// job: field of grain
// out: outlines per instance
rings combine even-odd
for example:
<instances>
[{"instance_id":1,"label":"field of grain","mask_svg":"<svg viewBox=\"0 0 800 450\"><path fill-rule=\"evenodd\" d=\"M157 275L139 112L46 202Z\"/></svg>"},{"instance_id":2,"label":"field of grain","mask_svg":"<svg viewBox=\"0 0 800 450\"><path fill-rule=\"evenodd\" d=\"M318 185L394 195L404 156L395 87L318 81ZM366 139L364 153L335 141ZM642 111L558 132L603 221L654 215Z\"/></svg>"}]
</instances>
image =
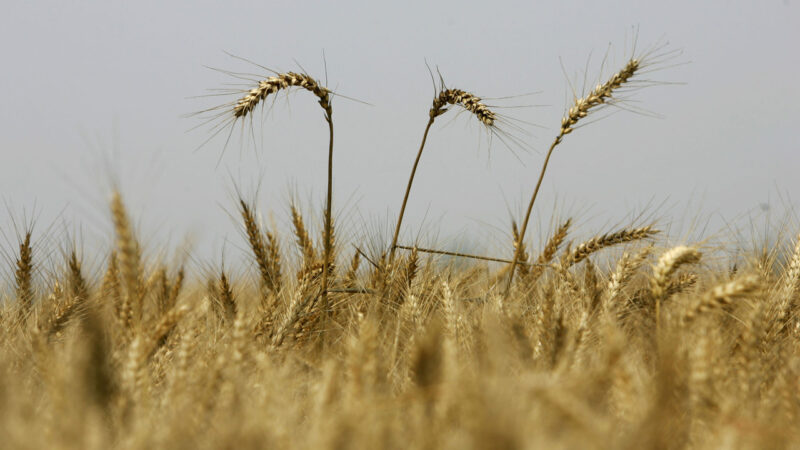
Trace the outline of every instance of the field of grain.
<instances>
[{"instance_id":1,"label":"field of grain","mask_svg":"<svg viewBox=\"0 0 800 450\"><path fill-rule=\"evenodd\" d=\"M447 87L440 79L390 242L350 242L337 236L332 203L334 144L333 92L307 73L275 73L221 107L205 112L213 132L228 133L251 117L261 103L282 90L305 90L317 98L329 129L327 199L319 237L296 204L290 207L293 236L283 235L263 220L257 203L238 197L239 243L251 253L247 270L234 272L221 263L167 258L169 252L146 249L120 191L110 192L107 215L114 228L113 244L104 255L86 255L75 242L39 245L31 222L3 233L19 240L4 252L9 276L0 297L0 447L12 449L281 448L614 449L797 448L800 444L800 230L790 230L769 246L728 249L702 242L678 242L662 233L658 221L596 232L575 231L573 218L557 221L542 246L530 246L527 232L532 210L554 150L573 151L562 144L595 111L625 105L632 91L652 84L646 73L672 61L675 53L660 45L632 54L624 66L572 100L544 160L525 215L509 226L508 259L417 248L401 242L403 215L429 131L437 118L457 108L499 138L514 144L517 138L503 126L505 118L473 92ZM92 274L84 268L86 260L101 261L102 273Z\"/></svg>"}]
</instances>

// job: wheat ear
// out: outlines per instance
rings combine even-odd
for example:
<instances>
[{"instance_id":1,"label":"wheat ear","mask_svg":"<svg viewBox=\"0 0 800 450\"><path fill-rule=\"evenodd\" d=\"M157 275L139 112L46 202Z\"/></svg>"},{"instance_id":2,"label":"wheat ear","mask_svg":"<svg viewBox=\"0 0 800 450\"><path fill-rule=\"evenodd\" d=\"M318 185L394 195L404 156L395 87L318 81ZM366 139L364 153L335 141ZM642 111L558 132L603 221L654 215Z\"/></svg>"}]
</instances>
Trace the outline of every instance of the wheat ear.
<instances>
[{"instance_id":1,"label":"wheat ear","mask_svg":"<svg viewBox=\"0 0 800 450\"><path fill-rule=\"evenodd\" d=\"M666 297L667 292L671 275L682 265L687 264L693 264L699 262L702 255L695 247L677 246L662 254L657 263L653 268L653 273L651 281L651 290L652 294L655 299L662 299Z\"/></svg>"},{"instance_id":2,"label":"wheat ear","mask_svg":"<svg viewBox=\"0 0 800 450\"><path fill-rule=\"evenodd\" d=\"M255 215L251 207L242 199L240 199L240 211L244 224L249 244L260 272L261 284L262 289L277 293L276 287L281 283L276 279L275 272L274 255L265 242L263 233L256 220ZM269 243L274 244L274 238L272 238Z\"/></svg>"},{"instance_id":3,"label":"wheat ear","mask_svg":"<svg viewBox=\"0 0 800 450\"><path fill-rule=\"evenodd\" d=\"M354 288L356 284L357 277L357 273L361 262L361 256L358 250L356 250L353 255L349 268L344 278L345 282L345 286L349 288Z\"/></svg>"},{"instance_id":4,"label":"wheat ear","mask_svg":"<svg viewBox=\"0 0 800 450\"><path fill-rule=\"evenodd\" d=\"M15 262L16 266L15 274L16 292L17 299L21 302L24 310L29 310L32 305L34 296L32 283L33 269L33 264L31 238L32 233L28 231L19 246L19 255Z\"/></svg>"},{"instance_id":5,"label":"wheat ear","mask_svg":"<svg viewBox=\"0 0 800 450\"><path fill-rule=\"evenodd\" d=\"M798 290L798 284L800 284L800 236L799 234L790 260L785 270L782 282L778 289L778 301L776 307L776 313L780 322L785 323L792 312L795 296Z\"/></svg>"},{"instance_id":6,"label":"wheat ear","mask_svg":"<svg viewBox=\"0 0 800 450\"><path fill-rule=\"evenodd\" d=\"M116 245L124 293L122 300L121 309L128 332L133 331L130 329L141 321L143 293L142 284L140 248L134 236L133 230L130 224L122 198L118 191L114 191L111 200L111 213L117 240Z\"/></svg>"},{"instance_id":7,"label":"wheat ear","mask_svg":"<svg viewBox=\"0 0 800 450\"><path fill-rule=\"evenodd\" d=\"M660 331L661 315L661 303L668 298L669 293L668 291L670 278L681 265L688 264L694 264L700 261L702 255L696 248L681 245L673 248L662 254L657 263L653 268L653 274L651 280L651 292L655 302L656 329Z\"/></svg>"},{"instance_id":8,"label":"wheat ear","mask_svg":"<svg viewBox=\"0 0 800 450\"><path fill-rule=\"evenodd\" d=\"M172 306L176 304L179 295L183 286L185 275L184 268L181 266L177 273L175 280L172 285L170 291L168 299L168 305Z\"/></svg>"},{"instance_id":9,"label":"wheat ear","mask_svg":"<svg viewBox=\"0 0 800 450\"><path fill-rule=\"evenodd\" d=\"M439 93L434 99L432 106L429 112L429 120L424 131L422 140L413 165L401 206L392 241L387 262L387 268L391 271L402 223L414 178L422 155L429 131L437 117L448 111L448 105L459 105L476 116L479 121L488 127L494 127L497 116L486 105L481 102L481 98L460 89L448 89L442 88Z\"/></svg>"},{"instance_id":10,"label":"wheat ear","mask_svg":"<svg viewBox=\"0 0 800 450\"><path fill-rule=\"evenodd\" d=\"M47 335L50 336L58 333L75 313L88 299L88 287L81 270L81 264L75 252L76 251L72 251L68 259L67 263L69 271L68 285L70 290L70 294L64 302L57 307L48 323L48 328Z\"/></svg>"},{"instance_id":11,"label":"wheat ear","mask_svg":"<svg viewBox=\"0 0 800 450\"><path fill-rule=\"evenodd\" d=\"M520 242L524 239L532 209L540 188L550 159L554 149L559 145L565 136L573 131L573 127L581 118L586 117L592 108L604 104L612 98L614 91L620 88L634 76L641 66L640 61L635 58L631 58L623 69L613 75L606 83L599 85L587 96L575 99L574 104L562 119L561 128L559 133L550 146L545 158L540 174L529 203L519 236ZM507 297L511 287L515 271L521 250L521 245L517 245L512 259L510 272L504 295Z\"/></svg>"},{"instance_id":12,"label":"wheat ear","mask_svg":"<svg viewBox=\"0 0 800 450\"><path fill-rule=\"evenodd\" d=\"M544 248L536 260L536 264L533 268L530 275L532 280L535 281L541 275L544 270L544 265L549 264L555 256L559 248L566 238L572 223L572 219L568 218L556 231L547 242Z\"/></svg>"},{"instance_id":13,"label":"wheat ear","mask_svg":"<svg viewBox=\"0 0 800 450\"><path fill-rule=\"evenodd\" d=\"M606 292L606 297L609 302L615 298L622 289L624 285L628 283L635 272L652 252L652 245L640 250L636 255L625 252L618 262L616 268L609 281Z\"/></svg>"},{"instance_id":14,"label":"wheat ear","mask_svg":"<svg viewBox=\"0 0 800 450\"><path fill-rule=\"evenodd\" d=\"M302 216L293 203L290 207L294 232L298 246L302 252L303 256L303 270L306 270L315 264L316 260L316 252L314 248L313 243L305 227L304 221Z\"/></svg>"},{"instance_id":15,"label":"wheat ear","mask_svg":"<svg viewBox=\"0 0 800 450\"><path fill-rule=\"evenodd\" d=\"M101 293L105 301L110 302L113 308L115 318L121 330L127 330L127 314L123 306L118 259L116 251L112 250L109 256L108 266L104 275L101 288Z\"/></svg>"},{"instance_id":16,"label":"wheat ear","mask_svg":"<svg viewBox=\"0 0 800 450\"><path fill-rule=\"evenodd\" d=\"M712 310L730 305L735 298L747 297L752 295L760 289L761 283L759 277L755 275L750 275L714 287L703 296L699 303L687 312L684 316L684 322L687 323L692 321L699 315Z\"/></svg>"},{"instance_id":17,"label":"wheat ear","mask_svg":"<svg viewBox=\"0 0 800 450\"><path fill-rule=\"evenodd\" d=\"M524 246L523 247L520 252L520 259L523 261L528 262L530 256L525 248L525 244L519 238L519 234L517 225L516 221L512 219L512 230L513 244L515 247L515 252L518 245ZM530 265L522 265L520 271L522 272L523 276L528 274L530 270Z\"/></svg>"},{"instance_id":18,"label":"wheat ear","mask_svg":"<svg viewBox=\"0 0 800 450\"><path fill-rule=\"evenodd\" d=\"M273 232L267 231L266 234L267 240L268 266L272 290L277 294L282 289L282 269L280 245L278 238Z\"/></svg>"},{"instance_id":19,"label":"wheat ear","mask_svg":"<svg viewBox=\"0 0 800 450\"><path fill-rule=\"evenodd\" d=\"M783 294L787 297L792 297L797 292L800 281L800 235L797 235L796 242L792 256L792 257L786 270L783 287L784 291Z\"/></svg>"},{"instance_id":20,"label":"wheat ear","mask_svg":"<svg viewBox=\"0 0 800 450\"><path fill-rule=\"evenodd\" d=\"M237 304L234 297L233 291L225 271L224 267L220 272L216 287L218 306L222 316L228 323L232 323L237 313Z\"/></svg>"},{"instance_id":21,"label":"wheat ear","mask_svg":"<svg viewBox=\"0 0 800 450\"><path fill-rule=\"evenodd\" d=\"M319 98L319 103L329 117L332 113L329 96L330 92L327 88L322 86L313 78L308 75L291 72L288 72L268 77L266 79L259 81L258 86L252 89L244 96L237 101L234 107L233 114L235 118L242 118L246 116L262 101L268 96L291 87L297 87L305 89L311 92Z\"/></svg>"},{"instance_id":22,"label":"wheat ear","mask_svg":"<svg viewBox=\"0 0 800 450\"><path fill-rule=\"evenodd\" d=\"M579 245L564 257L560 263L567 268L582 261L592 254L604 248L619 244L647 238L660 232L651 226L639 227L641 228L625 229L616 232L597 236Z\"/></svg>"}]
</instances>

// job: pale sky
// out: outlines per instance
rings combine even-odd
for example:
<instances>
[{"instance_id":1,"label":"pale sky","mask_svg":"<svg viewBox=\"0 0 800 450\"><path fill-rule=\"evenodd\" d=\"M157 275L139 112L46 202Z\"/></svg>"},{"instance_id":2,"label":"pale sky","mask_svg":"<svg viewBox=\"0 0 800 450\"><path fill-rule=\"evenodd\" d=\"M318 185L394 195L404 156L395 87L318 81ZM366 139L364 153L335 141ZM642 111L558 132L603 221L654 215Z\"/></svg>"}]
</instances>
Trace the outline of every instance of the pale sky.
<instances>
[{"instance_id":1,"label":"pale sky","mask_svg":"<svg viewBox=\"0 0 800 450\"><path fill-rule=\"evenodd\" d=\"M678 85L659 85L635 92L636 105L661 116L657 118L621 111L574 132L556 150L540 194L528 240L537 242L539 221L546 225L554 214L577 216L582 237L629 221L643 210L666 226L694 215L712 218L711 231L770 209L782 213L797 205L800 197L800 82L800 5L793 1L414 2L309 2L17 1L5 1L0 19L0 169L1 225L8 231L9 215L36 214L39 233L50 228L57 239L64 227L81 230L85 241L108 240L110 229L106 204L112 179L118 181L152 254L163 244L176 245L187 235L194 235L200 253L225 251L239 259L244 242L228 212L235 211L233 180L248 195L259 185L258 208L284 228L290 191L295 190L305 211L321 212L325 193L327 127L314 97L304 91L279 97L271 112L255 122L256 148L234 138L222 156L224 137L195 150L210 130L185 115L235 98L192 98L236 80L204 67L270 74L226 55L226 51L282 71L303 69L323 80L325 51L329 88L373 106L335 97L334 207L344 234L387 228L395 218L434 94L425 61L439 68L448 84L488 98L541 92L508 100L503 104L538 106L502 112L537 125L524 140L533 150L514 154L496 141L490 148L475 118L448 112L432 130L409 202L403 241L408 243L422 230L422 244L463 245L495 254L512 252L506 238L511 212L519 217L531 194L545 153L571 97L566 76L599 80L601 59L608 52L612 67L621 66L635 26L642 46L664 39L684 53L674 61L689 63L651 74L650 78Z\"/></svg>"}]
</instances>

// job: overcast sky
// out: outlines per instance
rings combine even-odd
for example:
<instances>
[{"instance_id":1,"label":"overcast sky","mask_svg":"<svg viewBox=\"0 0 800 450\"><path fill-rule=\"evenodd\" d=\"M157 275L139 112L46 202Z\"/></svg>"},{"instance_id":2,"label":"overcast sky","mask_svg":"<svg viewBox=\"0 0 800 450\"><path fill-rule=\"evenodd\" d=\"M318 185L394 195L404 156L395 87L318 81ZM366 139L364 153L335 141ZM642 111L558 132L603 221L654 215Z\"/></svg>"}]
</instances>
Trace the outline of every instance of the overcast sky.
<instances>
[{"instance_id":1,"label":"overcast sky","mask_svg":"<svg viewBox=\"0 0 800 450\"><path fill-rule=\"evenodd\" d=\"M512 214L519 216L527 203L544 155L570 99L568 78L582 80L585 71L591 85L611 72L599 70L606 52L613 67L623 65L634 26L641 47L664 39L684 53L673 61L688 63L649 75L667 83L635 92L636 105L661 117L657 118L621 111L574 132L557 149L542 188L534 221L547 224L553 215L574 215L584 224L583 235L628 222L644 210L666 225L695 215L713 218L712 230L770 208L782 212L797 205L800 194L800 82L800 5L793 1L726 1L390 2L214 2L13 0L5 2L0 20L0 196L8 206L0 209L0 222L7 231L9 215L36 214L41 233L50 226L80 230L85 240L108 239L107 201L111 182L118 182L151 250L193 235L201 252L244 244L232 219L234 184L251 196L259 185L258 209L285 227L290 192L297 193L304 210L320 212L324 200L327 129L318 105L306 91L279 97L269 113L255 122L256 145L236 133L223 155L224 136L194 151L209 135L209 126L188 131L201 122L183 116L234 98L193 98L237 80L205 67L270 74L227 55L226 51L281 71L302 69L324 80L324 50L329 88L372 105L335 98L334 206L343 234L384 227L396 216L434 92L425 62L438 67L448 84L488 98L538 93L509 99L503 104L532 107L501 112L532 124L523 138L532 151L512 151L496 141L490 145L476 120L463 113L443 115L432 130L408 206L405 242L423 229L422 245L436 233L440 242L474 242L488 252L511 251L505 238ZM535 224L530 240L539 235Z\"/></svg>"}]
</instances>

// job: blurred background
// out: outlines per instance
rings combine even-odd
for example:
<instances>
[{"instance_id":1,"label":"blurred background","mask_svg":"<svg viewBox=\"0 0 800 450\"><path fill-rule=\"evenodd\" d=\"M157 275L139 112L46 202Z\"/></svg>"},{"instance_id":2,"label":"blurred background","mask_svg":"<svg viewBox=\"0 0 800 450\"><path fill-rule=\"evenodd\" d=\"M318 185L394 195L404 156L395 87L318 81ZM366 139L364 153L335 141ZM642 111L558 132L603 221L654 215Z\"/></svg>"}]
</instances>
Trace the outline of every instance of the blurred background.
<instances>
[{"instance_id":1,"label":"blurred background","mask_svg":"<svg viewBox=\"0 0 800 450\"><path fill-rule=\"evenodd\" d=\"M35 219L36 236L48 236L55 248L67 232L87 246L108 246L112 237L107 202L113 186L121 188L149 254L191 239L195 255L218 255L224 247L235 258L244 257L236 213L236 190L256 203L266 222L288 231L288 199L294 198L319 230L324 201L328 130L314 97L304 91L281 96L262 114L234 129L227 147L225 131L207 142L213 128L190 114L234 100L237 96L197 97L242 81L208 67L267 76L269 72L230 56L226 51L279 71L306 70L339 93L359 101L335 97L334 209L341 238L360 240L363 235L388 241L434 93L426 63L440 71L447 84L485 97L512 97L488 103L522 107L498 110L523 128L504 130L525 142L525 148L491 140L475 118L452 112L440 118L432 129L410 199L402 242L511 256L510 222L523 214L545 154L572 99L571 82L578 89L596 84L623 65L636 38L640 49L663 41L683 52L646 78L661 82L633 94L628 106L646 109L648 115L607 109L589 117L597 120L569 135L555 152L539 196L527 239L535 245L555 220L575 215L583 236L654 219L677 240L751 227L760 230L793 222L800 189L799 107L800 11L793 1L419 2L261 2L61 1L5 2L0 20L0 187L3 246L14 249L16 229Z\"/></svg>"}]
</instances>

